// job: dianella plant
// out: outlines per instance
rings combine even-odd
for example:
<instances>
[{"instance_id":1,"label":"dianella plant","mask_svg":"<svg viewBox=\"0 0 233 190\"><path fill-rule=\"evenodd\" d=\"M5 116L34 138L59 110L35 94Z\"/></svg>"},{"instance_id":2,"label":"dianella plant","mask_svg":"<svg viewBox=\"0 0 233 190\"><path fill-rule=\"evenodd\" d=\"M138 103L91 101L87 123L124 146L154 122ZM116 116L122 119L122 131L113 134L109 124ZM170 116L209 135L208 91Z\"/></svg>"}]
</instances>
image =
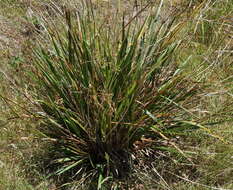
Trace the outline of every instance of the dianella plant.
<instances>
[{"instance_id":1,"label":"dianella plant","mask_svg":"<svg viewBox=\"0 0 233 190\"><path fill-rule=\"evenodd\" d=\"M200 84L196 82L184 71L187 61L181 63L176 59L176 55L183 42L176 37L182 29L182 24L177 21L178 14L166 19L161 19L161 4L156 8L147 6L147 15L139 13L132 17L124 15L120 20L109 22L96 16L95 10L90 4L84 9L76 12L66 9L63 15L64 22L59 23L63 26L51 25L46 28L48 32L48 40L46 45L40 43L34 49L35 55L33 61L33 79L35 83L35 99L40 106L40 116L43 120L43 124L40 128L42 133L54 141L53 149L58 152L53 161L58 167L55 174L60 175L71 174L73 178L80 179L82 175L90 178L100 190L109 180L126 178L133 169L132 155L141 149L151 148L155 150L161 150L168 151L172 149L185 157L185 153L174 143L169 143L171 138L184 135L188 132L198 128L204 128L201 124L201 119L190 109L197 103ZM143 139L151 143L143 144ZM142 146L137 145L140 141Z\"/></svg>"}]
</instances>

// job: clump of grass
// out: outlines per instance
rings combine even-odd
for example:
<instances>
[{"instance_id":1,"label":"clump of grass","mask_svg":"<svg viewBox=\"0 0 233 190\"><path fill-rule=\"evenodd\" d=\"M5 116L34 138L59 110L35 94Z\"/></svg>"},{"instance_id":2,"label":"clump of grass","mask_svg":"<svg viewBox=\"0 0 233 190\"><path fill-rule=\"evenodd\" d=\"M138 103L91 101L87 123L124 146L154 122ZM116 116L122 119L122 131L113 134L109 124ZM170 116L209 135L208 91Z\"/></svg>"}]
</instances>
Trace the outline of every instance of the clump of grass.
<instances>
[{"instance_id":1,"label":"clump of grass","mask_svg":"<svg viewBox=\"0 0 233 190\"><path fill-rule=\"evenodd\" d=\"M176 64L176 55L182 42L174 38L182 25L176 22L177 16L162 22L158 19L161 9L161 5L156 9L152 8L148 17L143 20L134 18L127 21L122 17L121 26L117 26L115 31L100 20L96 19L95 11L89 6L77 15L73 15L68 9L65 14L64 31L56 30L57 26L48 28L50 47L41 45L35 48L34 68L32 76L35 82L35 98L41 109L38 113L44 120L43 124L40 128L41 132L55 142L53 148L55 153L53 163L59 168L54 174L61 175L67 174L72 177L69 182L78 179L83 182L90 178L90 187L104 188L106 182L115 179L126 179L132 170L132 155L147 147L157 150L174 151L188 159L187 155L181 150L175 142L168 140L179 135L183 135L197 128L205 128L196 122L202 120L189 110L195 103L198 98L199 84L194 82L183 71L187 62Z\"/></svg>"},{"instance_id":2,"label":"clump of grass","mask_svg":"<svg viewBox=\"0 0 233 190\"><path fill-rule=\"evenodd\" d=\"M58 17L49 18L57 23L55 28L48 28L50 37L40 48L37 53L38 61L34 74L35 84L29 78L24 76L24 71L33 65L24 63L32 61L30 44L24 42L23 59L17 54L12 57L6 48L2 53L1 85L0 94L0 110L1 148L3 152L0 157L0 189L33 189L32 184L37 189L50 186L50 181L38 184L45 177L40 175L51 161L55 167L60 169L55 173L71 182L87 184L95 189L99 182L99 189L112 185L124 189L117 180L130 177L129 187L151 189L193 189L222 187L232 189L231 173L232 131L228 128L232 123L221 124L225 118L230 121L232 117L232 77L231 59L232 55L231 24L232 3L206 0L201 2L188 2L187 9L188 16L183 12L180 18L161 23L160 10L143 22L141 11L137 5L138 14L132 19L125 16L133 10L126 8L128 12L114 16L115 20L111 19L111 5L107 13L100 10L87 12L75 21L75 17L66 16L66 24L57 25L62 19L60 15L63 9L57 11ZM29 113L36 113L28 92L35 86L37 87L35 100L39 99L40 107L39 115L44 117L44 123L41 127L41 131L50 138L39 138L34 142L34 128ZM191 133L197 122L204 122L209 126L204 133L198 131ZM200 80L209 88L198 95ZM180 26L179 20L187 20L191 24L187 27ZM50 148L42 145L49 140L56 141ZM186 37L186 41L177 41L182 35ZM220 139L220 142L210 137L210 133ZM78 133L80 126L84 128L84 134ZM182 62L189 64L185 71ZM10 11L5 11L3 15L8 17ZM12 10L17 7L8 3ZM218 128L211 126L219 123ZM49 152L46 158L43 152ZM38 169L37 164L45 168ZM120 143L120 138L127 139ZM190 157L195 163L190 164ZM193 73L201 71L198 76ZM31 159L32 153L36 163ZM102 2L104 6L110 3ZM87 80L85 87L83 80ZM23 121L20 125L18 119ZM88 10L83 6L83 11ZM187 73L192 73L192 78ZM50 49L50 43L54 43ZM185 139L180 137L186 135Z\"/></svg>"}]
</instances>

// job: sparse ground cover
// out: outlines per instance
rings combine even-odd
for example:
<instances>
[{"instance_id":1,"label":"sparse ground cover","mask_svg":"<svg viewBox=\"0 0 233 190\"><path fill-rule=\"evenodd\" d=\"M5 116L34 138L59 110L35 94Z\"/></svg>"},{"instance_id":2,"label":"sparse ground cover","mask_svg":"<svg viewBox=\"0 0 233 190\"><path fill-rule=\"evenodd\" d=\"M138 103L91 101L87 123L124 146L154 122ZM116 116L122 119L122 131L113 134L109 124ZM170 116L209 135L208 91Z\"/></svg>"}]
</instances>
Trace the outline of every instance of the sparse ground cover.
<instances>
[{"instance_id":1,"label":"sparse ground cover","mask_svg":"<svg viewBox=\"0 0 233 190\"><path fill-rule=\"evenodd\" d=\"M133 145L137 147L146 145L145 149L141 149L133 156L138 156L138 163L134 173L125 181L115 180L120 189L233 189L233 183L232 179L233 173L232 118L232 67L232 24L233 1L207 1L174 2L164 1L167 10L171 11L183 10L177 22L182 21L180 30L176 32L171 40L186 40L180 46L171 60L178 64L186 62L186 76L193 74L193 81L198 83L202 86L198 98L186 105L192 109L187 110L202 119L199 123L205 122L207 128L186 134L185 137L179 135L163 142L169 144L170 142L177 144L189 159L185 159L182 155L168 150L155 155L154 150L141 140ZM65 2L35 1L18 1L2 0L0 4L0 54L1 60L0 65L1 77L0 126L0 189L18 190L35 189L62 189L61 184L62 178L47 178L50 161L51 157L46 149L51 143L48 138L41 135L36 128L41 121L36 119L28 112L37 110L31 101L31 91L35 85L26 72L32 68L33 61L31 49L36 39L40 39L44 31L38 32L41 13L50 15L52 21L58 23L62 22L62 18L53 14L53 9L64 10ZM114 21L120 24L125 11L126 23L148 3L136 1L130 3L121 1L110 2L106 1L96 1L95 7L97 14L102 16L98 19L106 20L106 27L114 27ZM161 16L165 21L168 12L164 11ZM115 6L122 14L114 14ZM138 14L138 18L146 15L146 11ZM60 23L56 29L64 25ZM120 30L120 27L115 29Z\"/></svg>"}]
</instances>

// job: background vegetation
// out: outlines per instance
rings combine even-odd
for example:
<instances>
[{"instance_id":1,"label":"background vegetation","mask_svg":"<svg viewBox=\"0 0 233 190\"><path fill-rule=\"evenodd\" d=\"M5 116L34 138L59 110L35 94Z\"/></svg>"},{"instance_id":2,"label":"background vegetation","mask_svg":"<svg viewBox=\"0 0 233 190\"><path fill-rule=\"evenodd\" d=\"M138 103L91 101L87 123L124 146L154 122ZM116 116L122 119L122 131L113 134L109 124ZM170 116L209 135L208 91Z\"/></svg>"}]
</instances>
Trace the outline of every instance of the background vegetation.
<instances>
[{"instance_id":1,"label":"background vegetation","mask_svg":"<svg viewBox=\"0 0 233 190\"><path fill-rule=\"evenodd\" d=\"M64 188L77 189L93 188L106 189L114 188L119 189L233 189L233 179L232 113L232 26L233 0L173 1L94 1L91 7L83 7L80 1L67 2L63 1L27 1L1 0L0 5L0 55L1 59L0 66L0 131L0 189L42 189L60 189ZM77 11L88 16L79 17L80 24L72 19ZM59 154L64 147L68 148L63 154ZM78 95L72 93L76 91L83 91ZM151 10L152 15L145 21ZM126 167L120 168L127 160ZM90 130L94 122L94 131ZM76 148L78 140L81 145ZM80 170L79 176L74 174ZM55 172L59 176L51 176ZM94 155L101 155L97 159ZM116 127L122 127L116 131Z\"/></svg>"}]
</instances>

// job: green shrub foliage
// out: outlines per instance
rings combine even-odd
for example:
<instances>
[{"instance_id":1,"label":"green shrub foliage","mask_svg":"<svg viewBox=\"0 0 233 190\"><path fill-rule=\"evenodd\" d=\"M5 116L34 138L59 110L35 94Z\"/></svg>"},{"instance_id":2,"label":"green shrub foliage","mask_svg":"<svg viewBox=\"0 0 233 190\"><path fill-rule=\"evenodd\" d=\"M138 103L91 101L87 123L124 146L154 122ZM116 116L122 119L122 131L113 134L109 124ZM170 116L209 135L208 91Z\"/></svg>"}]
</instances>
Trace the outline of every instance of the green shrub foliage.
<instances>
[{"instance_id":1,"label":"green shrub foliage","mask_svg":"<svg viewBox=\"0 0 233 190\"><path fill-rule=\"evenodd\" d=\"M44 124L41 129L44 134L56 141L54 147L60 154L54 160L60 167L55 174L63 174L74 170L73 176L78 176L84 173L96 178L99 186L110 178L121 178L127 176L132 165L130 156L136 151L147 146L157 149L164 149L169 146L181 152L177 146L172 143L159 143L177 135L182 135L189 131L201 127L194 122L198 118L188 110L191 100L193 106L198 88L183 71L185 63L177 64L176 55L181 43L174 38L179 31L181 26L176 20L176 16L163 22L159 18L160 8L150 10L150 15L143 19L127 19L123 16L122 21L114 23L117 29L113 31L113 27L109 27L104 21L96 19L94 9L74 15L67 9L64 19L63 30L56 30L56 26L48 28L50 48L46 48L42 45L35 48L35 65L34 76L36 83L36 90L37 98L43 112ZM146 139L151 142L141 147L136 145L138 141L143 144L142 138Z\"/></svg>"}]
</instances>

